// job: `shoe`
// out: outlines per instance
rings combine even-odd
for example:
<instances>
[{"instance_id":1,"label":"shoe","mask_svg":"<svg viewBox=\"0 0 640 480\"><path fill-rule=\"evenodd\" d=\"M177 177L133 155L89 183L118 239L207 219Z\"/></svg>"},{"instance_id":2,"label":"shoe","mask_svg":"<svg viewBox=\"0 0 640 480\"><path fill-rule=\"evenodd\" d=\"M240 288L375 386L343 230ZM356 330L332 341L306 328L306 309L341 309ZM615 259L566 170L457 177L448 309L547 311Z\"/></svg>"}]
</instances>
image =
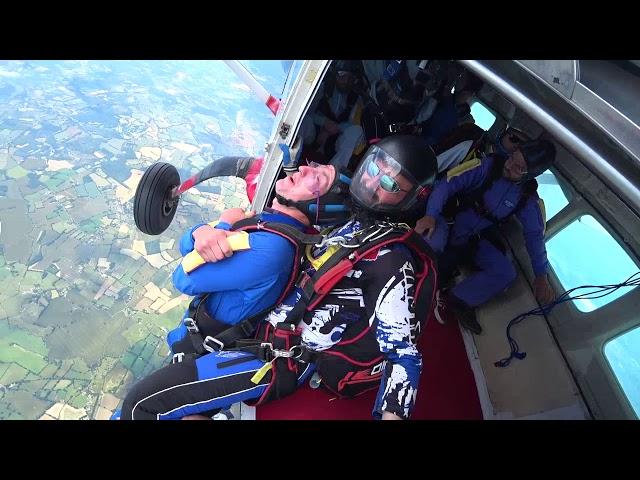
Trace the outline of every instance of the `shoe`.
<instances>
[{"instance_id":1,"label":"shoe","mask_svg":"<svg viewBox=\"0 0 640 480\"><path fill-rule=\"evenodd\" d=\"M477 320L475 310L474 308L470 307L454 297L450 296L452 312L456 317L462 326L476 335L482 334L482 328Z\"/></svg>"},{"instance_id":2,"label":"shoe","mask_svg":"<svg viewBox=\"0 0 640 480\"><path fill-rule=\"evenodd\" d=\"M447 307L446 303L445 296L441 289L438 289L435 296L434 315L436 319L440 324L444 325L446 322L446 315Z\"/></svg>"}]
</instances>

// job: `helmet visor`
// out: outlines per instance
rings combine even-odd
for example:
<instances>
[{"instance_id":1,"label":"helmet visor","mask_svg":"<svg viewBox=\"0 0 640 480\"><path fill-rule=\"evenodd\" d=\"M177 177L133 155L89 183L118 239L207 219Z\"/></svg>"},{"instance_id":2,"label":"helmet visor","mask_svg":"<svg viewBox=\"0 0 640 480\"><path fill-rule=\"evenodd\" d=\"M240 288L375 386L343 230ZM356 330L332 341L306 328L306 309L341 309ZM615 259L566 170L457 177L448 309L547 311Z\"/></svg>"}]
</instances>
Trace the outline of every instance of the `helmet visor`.
<instances>
[{"instance_id":1,"label":"helmet visor","mask_svg":"<svg viewBox=\"0 0 640 480\"><path fill-rule=\"evenodd\" d=\"M399 211L405 210L416 201L416 195L419 185L412 175L404 169L398 161L375 144L369 150L361 162L353 178L350 189L351 193L356 200L364 206L373 210L384 212Z\"/></svg>"}]
</instances>

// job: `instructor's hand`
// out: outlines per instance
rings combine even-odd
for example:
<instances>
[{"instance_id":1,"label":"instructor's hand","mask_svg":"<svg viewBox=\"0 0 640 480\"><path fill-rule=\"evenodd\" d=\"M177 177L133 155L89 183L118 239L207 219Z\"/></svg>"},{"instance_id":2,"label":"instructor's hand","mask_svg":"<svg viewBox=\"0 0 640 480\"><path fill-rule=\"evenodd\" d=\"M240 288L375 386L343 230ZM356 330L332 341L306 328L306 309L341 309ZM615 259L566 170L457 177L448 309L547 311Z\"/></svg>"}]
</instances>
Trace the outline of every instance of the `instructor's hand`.
<instances>
[{"instance_id":1,"label":"instructor's hand","mask_svg":"<svg viewBox=\"0 0 640 480\"><path fill-rule=\"evenodd\" d=\"M535 278L534 283L534 293L536 298L541 305L545 305L551 303L555 298L555 293L552 286L549 282L546 274Z\"/></svg>"},{"instance_id":2,"label":"instructor's hand","mask_svg":"<svg viewBox=\"0 0 640 480\"><path fill-rule=\"evenodd\" d=\"M416 224L415 231L419 234L423 235L426 230L426 238L431 238L436 226L436 221L434 217L428 215L419 219Z\"/></svg>"},{"instance_id":3,"label":"instructor's hand","mask_svg":"<svg viewBox=\"0 0 640 480\"><path fill-rule=\"evenodd\" d=\"M227 223L231 225L239 221L249 217L253 217L255 215L255 211L246 212L240 208L231 208L224 211L219 218L219 221Z\"/></svg>"}]
</instances>

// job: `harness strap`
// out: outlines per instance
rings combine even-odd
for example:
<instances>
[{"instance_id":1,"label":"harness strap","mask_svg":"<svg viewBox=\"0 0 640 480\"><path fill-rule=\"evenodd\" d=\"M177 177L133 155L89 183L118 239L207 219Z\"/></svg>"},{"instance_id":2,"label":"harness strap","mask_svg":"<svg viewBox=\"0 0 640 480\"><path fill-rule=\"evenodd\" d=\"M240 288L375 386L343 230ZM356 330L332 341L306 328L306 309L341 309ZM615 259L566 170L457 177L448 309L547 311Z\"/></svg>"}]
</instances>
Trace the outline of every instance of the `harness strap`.
<instances>
[{"instance_id":1,"label":"harness strap","mask_svg":"<svg viewBox=\"0 0 640 480\"><path fill-rule=\"evenodd\" d=\"M424 240L413 230L405 230L395 229L387 234L370 241L357 248L349 248L349 245L357 244L358 239L353 238L349 243L342 247L328 260L322 266L312 278L303 271L297 284L302 292L301 297L286 317L285 322L292 325L297 325L304 315L305 311L311 311L355 265L360 260L381 247L395 243L405 244L420 260L419 265L419 271L415 273L418 280L414 302L418 295L418 291L431 268L435 271L433 262L429 259L435 258L432 250Z\"/></svg>"},{"instance_id":2,"label":"harness strap","mask_svg":"<svg viewBox=\"0 0 640 480\"><path fill-rule=\"evenodd\" d=\"M232 231L246 231L250 230L257 231L267 231L278 234L299 245L304 245L320 243L324 237L319 234L307 234L292 226L284 223L276 222L266 222L253 217L241 220L233 224L231 228Z\"/></svg>"}]
</instances>

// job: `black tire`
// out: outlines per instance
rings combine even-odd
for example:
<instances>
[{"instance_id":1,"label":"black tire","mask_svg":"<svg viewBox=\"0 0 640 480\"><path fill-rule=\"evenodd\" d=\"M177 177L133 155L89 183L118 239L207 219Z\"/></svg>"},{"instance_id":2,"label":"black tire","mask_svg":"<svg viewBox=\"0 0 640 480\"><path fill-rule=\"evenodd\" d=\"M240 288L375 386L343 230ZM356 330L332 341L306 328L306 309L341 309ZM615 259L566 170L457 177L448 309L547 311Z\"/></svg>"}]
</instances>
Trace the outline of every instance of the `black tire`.
<instances>
[{"instance_id":1,"label":"black tire","mask_svg":"<svg viewBox=\"0 0 640 480\"><path fill-rule=\"evenodd\" d=\"M171 190L181 184L178 170L172 165L167 163L159 162L152 165L145 171L137 187L134 199L134 218L137 228L145 234L154 235L160 234L168 228L177 210L178 198L171 200Z\"/></svg>"}]
</instances>

